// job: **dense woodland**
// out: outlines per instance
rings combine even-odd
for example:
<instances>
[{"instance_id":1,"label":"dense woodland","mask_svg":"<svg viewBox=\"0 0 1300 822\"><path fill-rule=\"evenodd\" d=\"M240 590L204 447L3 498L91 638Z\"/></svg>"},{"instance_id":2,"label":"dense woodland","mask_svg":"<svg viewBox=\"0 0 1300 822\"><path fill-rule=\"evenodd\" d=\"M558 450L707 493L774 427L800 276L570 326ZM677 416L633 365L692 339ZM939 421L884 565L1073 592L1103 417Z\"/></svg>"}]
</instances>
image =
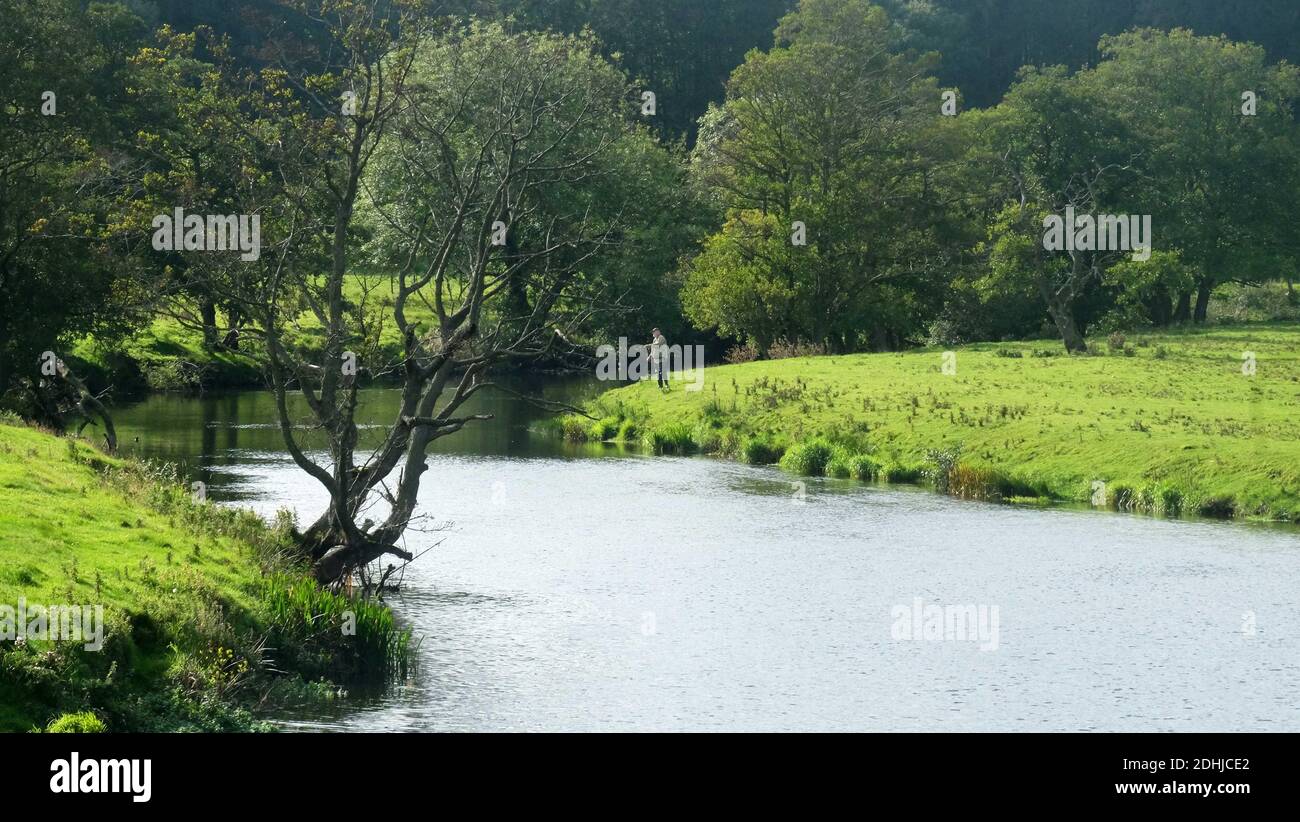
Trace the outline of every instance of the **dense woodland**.
<instances>
[{"instance_id":1,"label":"dense woodland","mask_svg":"<svg viewBox=\"0 0 1300 822\"><path fill-rule=\"evenodd\" d=\"M481 352L489 321L504 347L494 365L563 357L659 325L674 341L707 341L713 356L768 357L775 346L846 352L1054 335L1076 352L1097 332L1208 321L1217 288L1259 288L1294 305L1300 136L1295 118L1300 7L1284 0L1082 0L1067 6L1041 0L668 0L651 4L617 0L124 0L0 0L0 62L5 126L0 137L0 386L22 412L51 418L94 399L68 367L76 340L111 348L164 316L194 329L208 349L240 348L293 371L291 348L317 355L336 345L380 352L383 334L440 336L447 328L366 314L381 304L375 280L426 268L436 285L484 283L464 343ZM151 218L179 207L201 213L261 215L263 260L153 248ZM1066 210L1153 217L1151 259L1089 249L1048 253L1040 241L1044 217ZM571 166L497 167L488 115L517 116L549 117ZM464 218L511 225L506 244L481 246L477 228L435 224L461 206ZM496 194L477 201L460 186L485 184L493 166L505 181ZM410 314L443 312L421 285L409 292ZM342 114L340 93L362 91L360 114ZM60 353L62 381L41 370L44 351ZM464 162L474 147L488 153L478 170ZM382 362L368 372L399 374L400 364ZM499 83L500 95L483 97L482 79Z\"/></svg>"}]
</instances>

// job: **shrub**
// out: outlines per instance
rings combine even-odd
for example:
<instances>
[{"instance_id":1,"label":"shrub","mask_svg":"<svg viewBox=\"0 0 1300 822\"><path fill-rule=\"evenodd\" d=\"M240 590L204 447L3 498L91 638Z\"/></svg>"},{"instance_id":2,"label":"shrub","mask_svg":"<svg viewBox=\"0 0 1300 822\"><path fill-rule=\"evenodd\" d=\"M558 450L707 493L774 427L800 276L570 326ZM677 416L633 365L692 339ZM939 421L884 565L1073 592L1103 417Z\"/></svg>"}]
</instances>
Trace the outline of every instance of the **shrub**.
<instances>
[{"instance_id":1,"label":"shrub","mask_svg":"<svg viewBox=\"0 0 1300 822\"><path fill-rule=\"evenodd\" d=\"M594 423L592 423L587 433L588 438L592 441L597 442L603 442L614 437L619 428L620 421L617 417L611 416L607 416Z\"/></svg>"},{"instance_id":2,"label":"shrub","mask_svg":"<svg viewBox=\"0 0 1300 822\"><path fill-rule=\"evenodd\" d=\"M632 419L625 419L619 426L616 436L616 440L620 442L629 443L634 442L638 439L639 431L637 424Z\"/></svg>"},{"instance_id":3,"label":"shrub","mask_svg":"<svg viewBox=\"0 0 1300 822\"><path fill-rule=\"evenodd\" d=\"M107 733L107 726L91 710L73 713L65 713L50 722L46 728L46 733Z\"/></svg>"},{"instance_id":4,"label":"shrub","mask_svg":"<svg viewBox=\"0 0 1300 822\"><path fill-rule=\"evenodd\" d=\"M699 451L706 454L716 454L723 451L723 434L706 420L702 420L694 427L691 437Z\"/></svg>"},{"instance_id":5,"label":"shrub","mask_svg":"<svg viewBox=\"0 0 1300 822\"><path fill-rule=\"evenodd\" d=\"M860 481L874 481L881 472L881 465L870 456L863 454L856 454L849 459L849 468L851 477Z\"/></svg>"},{"instance_id":6,"label":"shrub","mask_svg":"<svg viewBox=\"0 0 1300 822\"><path fill-rule=\"evenodd\" d=\"M925 474L923 466L912 464L906 464L895 462L889 462L881 470L879 476L884 482L913 484L919 482Z\"/></svg>"},{"instance_id":7,"label":"shrub","mask_svg":"<svg viewBox=\"0 0 1300 822\"><path fill-rule=\"evenodd\" d=\"M1208 315L1223 323L1294 321L1300 318L1300 294L1281 279L1257 285L1226 284L1216 289L1211 298Z\"/></svg>"},{"instance_id":8,"label":"shrub","mask_svg":"<svg viewBox=\"0 0 1300 822\"><path fill-rule=\"evenodd\" d=\"M1119 511L1134 511L1140 501L1140 497L1133 487L1126 484L1118 483L1111 486L1108 492L1108 500L1112 508Z\"/></svg>"},{"instance_id":9,"label":"shrub","mask_svg":"<svg viewBox=\"0 0 1300 822\"><path fill-rule=\"evenodd\" d=\"M795 445L788 449L780 459L779 463L781 468L792 473L810 476L819 476L824 474L828 463L833 455L833 447L823 440L814 440Z\"/></svg>"},{"instance_id":10,"label":"shrub","mask_svg":"<svg viewBox=\"0 0 1300 822\"><path fill-rule=\"evenodd\" d=\"M721 431L719 436L718 453L722 455L734 458L739 458L742 443L740 435L729 427Z\"/></svg>"},{"instance_id":11,"label":"shrub","mask_svg":"<svg viewBox=\"0 0 1300 822\"><path fill-rule=\"evenodd\" d=\"M724 356L724 360L731 364L739 364L755 361L758 357L758 353L756 348L749 344L735 346L728 350Z\"/></svg>"},{"instance_id":12,"label":"shrub","mask_svg":"<svg viewBox=\"0 0 1300 822\"><path fill-rule=\"evenodd\" d=\"M945 449L932 449L927 452L927 460L934 467L928 472L934 483L936 490L946 494L949 490L949 482L953 471L959 462L962 446L959 442L956 446Z\"/></svg>"},{"instance_id":13,"label":"shrub","mask_svg":"<svg viewBox=\"0 0 1300 822\"><path fill-rule=\"evenodd\" d=\"M312 580L275 574L264 581L261 599L271 626L267 644L292 658L294 668L308 679L324 676L351 681L382 682L393 676L405 677L413 656L410 631L397 626L392 612L384 604L368 599L350 597L321 588Z\"/></svg>"},{"instance_id":14,"label":"shrub","mask_svg":"<svg viewBox=\"0 0 1300 822\"><path fill-rule=\"evenodd\" d=\"M590 421L580 416L571 414L560 418L560 431L564 440L571 442L586 442L590 435Z\"/></svg>"},{"instance_id":15,"label":"shrub","mask_svg":"<svg viewBox=\"0 0 1300 822\"><path fill-rule=\"evenodd\" d=\"M850 478L852 474L851 460L855 456L842 447L837 447L833 449L832 455L825 468L825 476L836 478Z\"/></svg>"},{"instance_id":16,"label":"shrub","mask_svg":"<svg viewBox=\"0 0 1300 822\"><path fill-rule=\"evenodd\" d=\"M777 463L782 457L784 453L784 448L764 437L751 437L743 442L741 449L741 457L745 463L757 465L767 465Z\"/></svg>"},{"instance_id":17,"label":"shrub","mask_svg":"<svg viewBox=\"0 0 1300 822\"><path fill-rule=\"evenodd\" d=\"M1108 346L1112 354L1123 352L1126 346L1126 338L1124 334L1116 330L1108 336L1107 341Z\"/></svg>"},{"instance_id":18,"label":"shrub","mask_svg":"<svg viewBox=\"0 0 1300 822\"><path fill-rule=\"evenodd\" d=\"M1203 500L1198 507L1198 513L1204 516L1225 519L1234 517L1236 508L1235 503L1231 498L1220 496Z\"/></svg>"},{"instance_id":19,"label":"shrub","mask_svg":"<svg viewBox=\"0 0 1300 822\"><path fill-rule=\"evenodd\" d=\"M657 454L690 454L696 449L696 444L693 440L690 426L682 422L671 422L643 433L643 444Z\"/></svg>"},{"instance_id":20,"label":"shrub","mask_svg":"<svg viewBox=\"0 0 1300 822\"><path fill-rule=\"evenodd\" d=\"M1023 352L1017 349L999 348L994 351L995 356L1002 358L1016 358L1018 359L1023 357Z\"/></svg>"},{"instance_id":21,"label":"shrub","mask_svg":"<svg viewBox=\"0 0 1300 822\"><path fill-rule=\"evenodd\" d=\"M1180 512L1182 504L1182 497L1180 491L1158 483L1146 486L1136 495L1133 504L1133 509L1154 514L1171 515L1176 515Z\"/></svg>"},{"instance_id":22,"label":"shrub","mask_svg":"<svg viewBox=\"0 0 1300 822\"><path fill-rule=\"evenodd\" d=\"M826 354L825 349L823 345L796 341L792 342L784 338L773 341L767 352L769 359L775 360L801 357L816 356Z\"/></svg>"},{"instance_id":23,"label":"shrub","mask_svg":"<svg viewBox=\"0 0 1300 822\"><path fill-rule=\"evenodd\" d=\"M965 462L952 465L947 476L946 492L962 498L995 501L1000 501L1003 495L1000 490L998 471L989 467L972 465Z\"/></svg>"}]
</instances>

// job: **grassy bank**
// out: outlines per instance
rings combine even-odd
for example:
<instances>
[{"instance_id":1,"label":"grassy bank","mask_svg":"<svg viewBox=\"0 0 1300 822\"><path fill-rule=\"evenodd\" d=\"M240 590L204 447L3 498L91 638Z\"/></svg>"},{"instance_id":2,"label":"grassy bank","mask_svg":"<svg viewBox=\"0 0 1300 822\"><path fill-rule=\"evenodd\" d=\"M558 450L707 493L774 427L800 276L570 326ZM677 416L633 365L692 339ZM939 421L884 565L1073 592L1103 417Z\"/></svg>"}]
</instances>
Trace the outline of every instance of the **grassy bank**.
<instances>
[{"instance_id":1,"label":"grassy bank","mask_svg":"<svg viewBox=\"0 0 1300 822\"><path fill-rule=\"evenodd\" d=\"M320 592L290 556L291 523L285 515L271 527L250 512L197 503L167 470L111 458L78 441L60 438L8 422L0 422L0 605L83 606L103 605L105 622L103 649L89 651L83 642L0 639L0 732L86 724L111 730L244 730L266 727L257 721L258 710L287 700L329 698L340 684L383 675L405 664L407 639L385 607ZM355 634L344 634L345 610L356 616Z\"/></svg>"},{"instance_id":2,"label":"grassy bank","mask_svg":"<svg viewBox=\"0 0 1300 822\"><path fill-rule=\"evenodd\" d=\"M96 391L111 385L119 395L133 395L153 391L201 392L214 390L264 387L267 359L259 338L245 333L237 350L205 346L201 330L167 315L159 315L129 339L106 346L91 339L81 340L70 352L70 362ZM356 340L354 347L368 367L401 361L403 341L391 318L397 282L387 275L361 275L350 278L344 296L353 310L364 311L377 337L365 344ZM286 341L304 350L320 350L326 337L318 316L305 310L291 327ZM434 326L434 311L420 299L408 301L406 317L426 329Z\"/></svg>"},{"instance_id":3,"label":"grassy bank","mask_svg":"<svg viewBox=\"0 0 1300 822\"><path fill-rule=\"evenodd\" d=\"M564 435L572 439L636 441L661 453L704 452L759 463L777 462L794 473L927 483L952 494L981 499L1091 502L1123 510L1300 521L1300 326L1275 324L1211 328L1094 340L1090 355L1066 357L1056 341L969 345L955 350L955 373L945 373L943 350L923 349L899 353L812 357L748 363L708 369L703 392L687 393L680 382L666 395L647 382L608 392L590 410L599 423L573 416L560 421ZM1254 376L1243 373L1245 352L1253 352Z\"/></svg>"}]
</instances>

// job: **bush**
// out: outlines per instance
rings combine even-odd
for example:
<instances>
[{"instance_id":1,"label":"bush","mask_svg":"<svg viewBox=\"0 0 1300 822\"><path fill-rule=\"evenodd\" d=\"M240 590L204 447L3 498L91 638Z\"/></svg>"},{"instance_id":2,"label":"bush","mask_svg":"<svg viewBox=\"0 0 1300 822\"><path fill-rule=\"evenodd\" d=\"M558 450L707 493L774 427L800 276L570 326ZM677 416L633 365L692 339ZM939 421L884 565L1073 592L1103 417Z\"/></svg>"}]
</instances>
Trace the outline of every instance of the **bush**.
<instances>
[{"instance_id":1,"label":"bush","mask_svg":"<svg viewBox=\"0 0 1300 822\"><path fill-rule=\"evenodd\" d=\"M588 441L590 434L590 421L578 415L571 414L560 418L559 427L561 435L566 441L578 443Z\"/></svg>"},{"instance_id":2,"label":"bush","mask_svg":"<svg viewBox=\"0 0 1300 822\"><path fill-rule=\"evenodd\" d=\"M959 443L953 447L945 449L930 449L927 453L927 461L933 465L933 469L929 473L934 483L936 490L946 494L949 490L949 483L955 468L959 461L963 446Z\"/></svg>"},{"instance_id":3,"label":"bush","mask_svg":"<svg viewBox=\"0 0 1300 822\"><path fill-rule=\"evenodd\" d=\"M91 710L74 713L66 713L51 721L46 728L46 733L107 733L107 726Z\"/></svg>"},{"instance_id":4,"label":"bush","mask_svg":"<svg viewBox=\"0 0 1300 822\"><path fill-rule=\"evenodd\" d=\"M792 342L783 338L773 342L768 351L768 358L774 360L824 355L826 351L824 346L817 344L796 341Z\"/></svg>"},{"instance_id":5,"label":"bush","mask_svg":"<svg viewBox=\"0 0 1300 822\"><path fill-rule=\"evenodd\" d=\"M1051 499L1048 489L1016 478L998 468L959 462L952 467L949 473L948 493L963 498L999 502L1013 499L1022 501Z\"/></svg>"},{"instance_id":6,"label":"bush","mask_svg":"<svg viewBox=\"0 0 1300 822\"><path fill-rule=\"evenodd\" d=\"M861 481L873 481L881 474L881 465L870 456L863 454L856 454L849 459L849 475L854 479Z\"/></svg>"},{"instance_id":7,"label":"bush","mask_svg":"<svg viewBox=\"0 0 1300 822\"><path fill-rule=\"evenodd\" d=\"M271 626L267 643L280 651L307 680L324 676L350 682L382 683L394 676L405 678L413 657L410 630L398 627L392 612L382 603L369 599L346 596L318 587L312 579L275 575L264 580L261 599Z\"/></svg>"},{"instance_id":8,"label":"bush","mask_svg":"<svg viewBox=\"0 0 1300 822\"><path fill-rule=\"evenodd\" d=\"M1198 513L1203 516L1223 519L1232 518L1235 514L1236 505L1230 497L1214 497L1202 501L1198 507Z\"/></svg>"},{"instance_id":9,"label":"bush","mask_svg":"<svg viewBox=\"0 0 1300 822\"><path fill-rule=\"evenodd\" d=\"M630 443L637 441L639 434L639 430L637 425L632 419L626 419L619 425L616 437L617 442Z\"/></svg>"},{"instance_id":10,"label":"bush","mask_svg":"<svg viewBox=\"0 0 1300 822\"><path fill-rule=\"evenodd\" d=\"M657 454L688 454L696 450L696 444L692 437L692 429L684 422L671 422L643 434L643 444Z\"/></svg>"},{"instance_id":11,"label":"bush","mask_svg":"<svg viewBox=\"0 0 1300 822\"><path fill-rule=\"evenodd\" d=\"M1119 511L1134 511L1139 503L1140 496L1133 487L1126 484L1118 483L1111 486L1108 492L1108 500L1112 508Z\"/></svg>"},{"instance_id":12,"label":"bush","mask_svg":"<svg viewBox=\"0 0 1300 822\"><path fill-rule=\"evenodd\" d=\"M616 435L619 429L620 420L616 417L611 416L607 416L596 422L592 423L587 433L588 438L592 441L597 442L603 442L612 438Z\"/></svg>"},{"instance_id":13,"label":"bush","mask_svg":"<svg viewBox=\"0 0 1300 822\"><path fill-rule=\"evenodd\" d=\"M756 348L749 344L735 346L728 350L724 356L724 360L731 364L740 364L755 361L758 357L758 353Z\"/></svg>"},{"instance_id":14,"label":"bush","mask_svg":"<svg viewBox=\"0 0 1300 822\"><path fill-rule=\"evenodd\" d=\"M1300 319L1300 293L1281 280L1256 285L1224 284L1213 292L1207 314L1216 322L1227 323L1289 321Z\"/></svg>"},{"instance_id":15,"label":"bush","mask_svg":"<svg viewBox=\"0 0 1300 822\"><path fill-rule=\"evenodd\" d=\"M741 447L741 457L744 462L756 465L767 465L777 463L783 456L784 448L763 437L753 437L744 441Z\"/></svg>"},{"instance_id":16,"label":"bush","mask_svg":"<svg viewBox=\"0 0 1300 822\"><path fill-rule=\"evenodd\" d=\"M1175 489L1159 484L1153 484L1145 487L1139 492L1135 494L1132 504L1132 509L1154 514L1176 515L1181 511L1182 501L1181 493Z\"/></svg>"},{"instance_id":17,"label":"bush","mask_svg":"<svg viewBox=\"0 0 1300 822\"><path fill-rule=\"evenodd\" d=\"M809 442L797 444L786 451L779 461L780 467L789 472L801 475L814 476L824 475L827 465L834 453L831 445L822 440L814 440Z\"/></svg>"},{"instance_id":18,"label":"bush","mask_svg":"<svg viewBox=\"0 0 1300 822\"><path fill-rule=\"evenodd\" d=\"M706 420L701 420L693 429L691 436L696 448L701 452L707 454L717 454L724 451L723 433Z\"/></svg>"},{"instance_id":19,"label":"bush","mask_svg":"<svg viewBox=\"0 0 1300 822\"><path fill-rule=\"evenodd\" d=\"M879 474L880 478L885 482L896 483L914 484L919 482L925 474L923 466L892 462L883 466Z\"/></svg>"},{"instance_id":20,"label":"bush","mask_svg":"<svg viewBox=\"0 0 1300 822\"><path fill-rule=\"evenodd\" d=\"M825 468L825 474L829 477L845 479L852 477L852 466L851 461L855 455L840 447L836 447L833 451L832 455Z\"/></svg>"}]
</instances>

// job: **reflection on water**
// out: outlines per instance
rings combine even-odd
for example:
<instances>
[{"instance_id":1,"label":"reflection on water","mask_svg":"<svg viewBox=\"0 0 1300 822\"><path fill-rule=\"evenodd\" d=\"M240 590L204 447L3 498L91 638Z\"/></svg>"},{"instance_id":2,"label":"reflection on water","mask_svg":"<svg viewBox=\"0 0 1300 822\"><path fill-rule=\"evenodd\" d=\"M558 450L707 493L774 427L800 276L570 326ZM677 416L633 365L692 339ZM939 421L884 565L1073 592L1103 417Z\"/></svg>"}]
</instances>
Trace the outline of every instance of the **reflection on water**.
<instances>
[{"instance_id":1,"label":"reflection on water","mask_svg":"<svg viewBox=\"0 0 1300 822\"><path fill-rule=\"evenodd\" d=\"M1300 665L1295 625L1300 613L1300 542L1293 531L1072 511L1022 509L959 501L916 489L880 488L833 480L808 481L803 495L779 471L705 459L653 458L527 436L527 425L542 413L513 398L484 399L498 420L439 443L420 496L433 530L409 535L413 549L434 548L408 570L393 608L421 638L419 674L375 699L352 698L299 711L287 724L300 729L427 730L877 729L888 730L1298 730L1300 713L1293 691ZM284 456L275 431L259 427L271 400L257 393L202 400L159 398L121 413L124 442L206 473L217 496L239 497L263 513L285 505L313 517L324 497ZM1000 613L998 650L982 652L976 642L895 639L893 611L918 599L935 604L996 606ZM391 391L364 395L378 422L396 400ZM579 399L593 385L551 384L552 398Z\"/></svg>"},{"instance_id":2,"label":"reflection on water","mask_svg":"<svg viewBox=\"0 0 1300 822\"><path fill-rule=\"evenodd\" d=\"M206 482L217 501L250 500L259 492L243 482L244 468L271 459L277 462L285 453L273 394L268 391L241 391L196 398L163 394L115 411L114 419L123 451L143 458L165 460L179 465L189 478ZM465 414L492 414L493 421L469 425L453 436L436 440L429 453L505 456L575 456L608 453L608 449L565 443L555 438L530 436L528 427L550 414L528 398L578 405L598 395L606 385L589 378L543 379L500 379L514 394L484 389L461 406ZM378 447L395 416L401 396L398 388L381 388L359 391L356 419L358 423L358 461L364 457L366 448ZM328 438L314 427L310 410L301 395L290 394L288 406L298 440L307 452L327 452Z\"/></svg>"}]
</instances>

